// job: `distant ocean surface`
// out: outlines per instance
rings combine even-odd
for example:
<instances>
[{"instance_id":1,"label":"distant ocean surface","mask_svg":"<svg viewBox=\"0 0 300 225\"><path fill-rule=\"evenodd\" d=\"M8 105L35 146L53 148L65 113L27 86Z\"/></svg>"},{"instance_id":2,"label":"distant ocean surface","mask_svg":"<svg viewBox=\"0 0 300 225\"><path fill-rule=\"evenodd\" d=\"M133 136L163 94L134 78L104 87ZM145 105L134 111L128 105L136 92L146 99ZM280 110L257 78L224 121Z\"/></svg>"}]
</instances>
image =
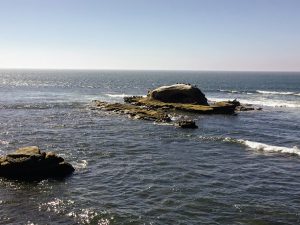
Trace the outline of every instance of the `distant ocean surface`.
<instances>
[{"instance_id":1,"label":"distant ocean surface","mask_svg":"<svg viewBox=\"0 0 300 225\"><path fill-rule=\"evenodd\" d=\"M216 72L104 71L39 70L0 70L0 154L6 154L22 146L37 145L43 150L53 150L75 166L76 170L73 175L62 181L46 180L39 182L22 182L0 178L0 224L150 224L220 224L259 225L300 224L300 73ZM261 107L263 111L240 112L237 116L219 115L192 115L200 129L186 130L147 121L133 120L121 115L116 115L90 109L90 102L95 99L117 102L122 102L124 95L144 95L153 88L179 82L196 84L211 101L235 99Z\"/></svg>"}]
</instances>

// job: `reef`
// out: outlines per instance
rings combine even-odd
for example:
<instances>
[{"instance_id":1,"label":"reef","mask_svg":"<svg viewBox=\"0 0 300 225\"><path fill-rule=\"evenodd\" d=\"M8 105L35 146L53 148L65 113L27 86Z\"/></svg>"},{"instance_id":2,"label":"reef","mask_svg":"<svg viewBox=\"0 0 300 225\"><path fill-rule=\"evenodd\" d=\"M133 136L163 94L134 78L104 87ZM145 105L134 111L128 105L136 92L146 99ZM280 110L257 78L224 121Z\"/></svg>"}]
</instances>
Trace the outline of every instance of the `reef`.
<instances>
[{"instance_id":1,"label":"reef","mask_svg":"<svg viewBox=\"0 0 300 225\"><path fill-rule=\"evenodd\" d=\"M200 89L189 84L176 84L168 86L163 86L148 92L148 96L136 96L124 97L124 103L112 103L96 100L93 101L92 108L108 111L112 111L116 113L128 115L130 118L155 121L156 122L166 122L182 128L197 128L195 122L190 119L178 121L173 123L171 117L175 115L181 115L189 113L198 114L205 114L209 115L216 114L234 115L239 111L243 111L256 110L251 106L242 105L238 100L217 102L209 104L205 96Z\"/></svg>"}]
</instances>

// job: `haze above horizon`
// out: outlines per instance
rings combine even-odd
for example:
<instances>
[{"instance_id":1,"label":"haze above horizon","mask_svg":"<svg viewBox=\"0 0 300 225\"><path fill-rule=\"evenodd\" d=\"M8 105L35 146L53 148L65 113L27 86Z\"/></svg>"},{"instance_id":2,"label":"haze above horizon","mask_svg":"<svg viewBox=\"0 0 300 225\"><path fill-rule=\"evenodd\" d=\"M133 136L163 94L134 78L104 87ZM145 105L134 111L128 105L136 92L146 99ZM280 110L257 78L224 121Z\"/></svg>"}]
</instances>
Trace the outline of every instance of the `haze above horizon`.
<instances>
[{"instance_id":1,"label":"haze above horizon","mask_svg":"<svg viewBox=\"0 0 300 225\"><path fill-rule=\"evenodd\" d=\"M235 71L300 71L300 13L300 0L150 0L111 0L107 1L97 0L0 0L0 68L34 68L57 69L82 69L171 70L212 70Z\"/></svg>"}]
</instances>

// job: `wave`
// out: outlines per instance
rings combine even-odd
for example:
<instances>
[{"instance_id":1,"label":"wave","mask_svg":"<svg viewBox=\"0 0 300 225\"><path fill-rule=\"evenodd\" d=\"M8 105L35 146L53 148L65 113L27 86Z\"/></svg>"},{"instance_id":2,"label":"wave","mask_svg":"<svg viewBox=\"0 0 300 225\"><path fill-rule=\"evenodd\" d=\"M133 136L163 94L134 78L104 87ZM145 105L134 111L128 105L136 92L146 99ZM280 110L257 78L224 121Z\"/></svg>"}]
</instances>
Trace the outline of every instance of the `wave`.
<instances>
[{"instance_id":1,"label":"wave","mask_svg":"<svg viewBox=\"0 0 300 225\"><path fill-rule=\"evenodd\" d=\"M257 105L261 106L276 107L297 108L299 108L300 106L300 105L299 101L286 101L282 100L266 99L239 99L237 100L243 104ZM210 102L226 101L231 100L231 101L235 99L217 98L208 98Z\"/></svg>"},{"instance_id":2,"label":"wave","mask_svg":"<svg viewBox=\"0 0 300 225\"><path fill-rule=\"evenodd\" d=\"M253 149L259 151L268 152L283 153L296 155L300 156L300 150L297 146L291 147L293 148L278 146L270 145L258 142L250 141L248 140L238 139L237 142L246 146L251 149Z\"/></svg>"},{"instance_id":3,"label":"wave","mask_svg":"<svg viewBox=\"0 0 300 225\"><path fill-rule=\"evenodd\" d=\"M133 95L123 94L104 94L107 96L114 98L122 98L131 96Z\"/></svg>"},{"instance_id":4,"label":"wave","mask_svg":"<svg viewBox=\"0 0 300 225\"><path fill-rule=\"evenodd\" d=\"M256 92L260 94L271 95L289 95L300 96L300 93L293 92L289 92L275 91L268 91L260 90L256 90Z\"/></svg>"},{"instance_id":5,"label":"wave","mask_svg":"<svg viewBox=\"0 0 300 225\"><path fill-rule=\"evenodd\" d=\"M88 163L87 160L80 160L82 161L73 162L74 167L77 169L83 169L87 168Z\"/></svg>"},{"instance_id":6,"label":"wave","mask_svg":"<svg viewBox=\"0 0 300 225\"><path fill-rule=\"evenodd\" d=\"M244 93L249 94L254 94L254 93L266 95L285 95L300 96L300 93L296 92L288 91L287 92L281 91L273 91L261 90L257 90L254 92L250 91L246 92L248 91L242 91L226 89L220 89L217 91L221 92L237 94L237 93L246 94Z\"/></svg>"},{"instance_id":7,"label":"wave","mask_svg":"<svg viewBox=\"0 0 300 225\"><path fill-rule=\"evenodd\" d=\"M235 90L229 90L219 89L220 92L233 93L241 93L239 91Z\"/></svg>"},{"instance_id":8,"label":"wave","mask_svg":"<svg viewBox=\"0 0 300 225\"><path fill-rule=\"evenodd\" d=\"M220 89L217 91L222 92L233 94L244 94L251 95L255 93L248 91L250 92L245 91L231 90L227 89L229 90L224 89Z\"/></svg>"},{"instance_id":9,"label":"wave","mask_svg":"<svg viewBox=\"0 0 300 225\"><path fill-rule=\"evenodd\" d=\"M204 141L217 141L235 143L240 144L245 146L249 148L250 149L258 151L273 153L279 153L296 155L300 156L300 151L299 147L296 146L292 147L285 147L281 146L269 145L264 143L251 141L247 140L231 138L231 137L210 136L209 136L200 136L200 139Z\"/></svg>"}]
</instances>

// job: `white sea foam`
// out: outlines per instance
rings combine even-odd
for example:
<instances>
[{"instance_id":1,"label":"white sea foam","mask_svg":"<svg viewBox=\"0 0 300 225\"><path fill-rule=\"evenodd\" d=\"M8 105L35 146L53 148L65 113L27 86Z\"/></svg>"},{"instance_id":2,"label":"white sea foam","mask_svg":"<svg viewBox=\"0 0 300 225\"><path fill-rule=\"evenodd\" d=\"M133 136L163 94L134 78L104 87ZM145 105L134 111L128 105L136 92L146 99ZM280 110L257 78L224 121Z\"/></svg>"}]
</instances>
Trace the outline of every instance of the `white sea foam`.
<instances>
[{"instance_id":1,"label":"white sea foam","mask_svg":"<svg viewBox=\"0 0 300 225\"><path fill-rule=\"evenodd\" d=\"M300 151L299 147L296 146L292 147L285 147L281 146L269 145L264 143L251 141L247 140L233 138L229 137L215 136L200 136L199 138L203 141L215 141L219 142L219 141L223 142L227 142L241 144L253 150L267 152L277 153L292 154L300 156Z\"/></svg>"},{"instance_id":2,"label":"white sea foam","mask_svg":"<svg viewBox=\"0 0 300 225\"><path fill-rule=\"evenodd\" d=\"M8 141L0 140L0 144L3 145L8 145L10 143Z\"/></svg>"},{"instance_id":3,"label":"white sea foam","mask_svg":"<svg viewBox=\"0 0 300 225\"><path fill-rule=\"evenodd\" d=\"M114 98L122 98L130 96L131 96L133 95L121 94L104 94L107 96Z\"/></svg>"},{"instance_id":4,"label":"white sea foam","mask_svg":"<svg viewBox=\"0 0 300 225\"><path fill-rule=\"evenodd\" d=\"M111 98L122 98L126 97L135 96L134 94L127 94L123 93L121 94L104 94L107 96ZM146 97L146 95L137 95L139 96Z\"/></svg>"},{"instance_id":5,"label":"white sea foam","mask_svg":"<svg viewBox=\"0 0 300 225\"><path fill-rule=\"evenodd\" d=\"M222 92L233 93L239 93L239 91L235 90L227 90L221 89L218 91Z\"/></svg>"},{"instance_id":6,"label":"white sea foam","mask_svg":"<svg viewBox=\"0 0 300 225\"><path fill-rule=\"evenodd\" d=\"M300 149L296 146L290 148L288 147L277 146L265 144L263 143L246 140L240 139L238 139L237 142L246 146L251 149L258 150L258 151L271 152L283 153L299 155L300 157Z\"/></svg>"},{"instance_id":7,"label":"white sea foam","mask_svg":"<svg viewBox=\"0 0 300 225\"><path fill-rule=\"evenodd\" d=\"M294 95L299 96L300 94L300 93L290 92L274 91L268 91L260 90L256 90L257 93L268 95Z\"/></svg>"},{"instance_id":8,"label":"white sea foam","mask_svg":"<svg viewBox=\"0 0 300 225\"><path fill-rule=\"evenodd\" d=\"M295 108L299 108L300 106L300 102L298 101L288 101L284 100L266 99L237 99L243 104L247 104L263 106L274 107L280 107ZM212 102L233 100L235 99L217 98L207 98Z\"/></svg>"},{"instance_id":9,"label":"white sea foam","mask_svg":"<svg viewBox=\"0 0 300 225\"><path fill-rule=\"evenodd\" d=\"M82 161L75 162L73 163L75 168L78 169L82 169L86 168L88 164L87 160L80 160Z\"/></svg>"}]
</instances>

